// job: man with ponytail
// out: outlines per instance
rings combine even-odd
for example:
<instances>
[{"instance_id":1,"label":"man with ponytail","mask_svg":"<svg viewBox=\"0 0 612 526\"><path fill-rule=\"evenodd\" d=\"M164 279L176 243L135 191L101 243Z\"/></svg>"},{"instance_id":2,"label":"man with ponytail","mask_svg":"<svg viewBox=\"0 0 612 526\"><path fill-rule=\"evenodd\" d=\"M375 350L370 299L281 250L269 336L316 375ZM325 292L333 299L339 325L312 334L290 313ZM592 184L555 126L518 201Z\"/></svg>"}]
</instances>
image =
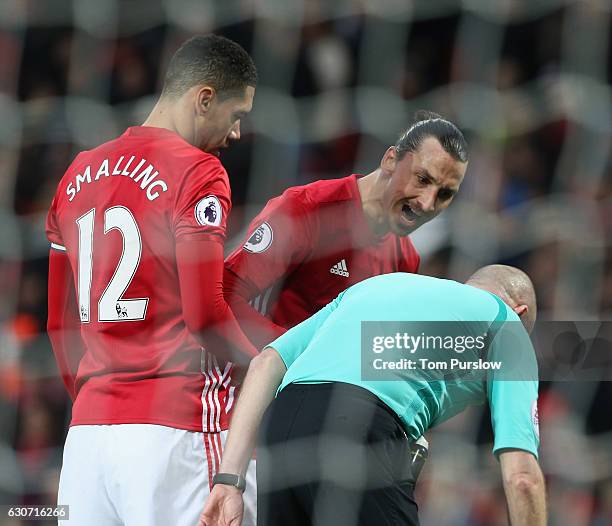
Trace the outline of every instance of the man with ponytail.
<instances>
[{"instance_id":1,"label":"man with ponytail","mask_svg":"<svg viewBox=\"0 0 612 526\"><path fill-rule=\"evenodd\" d=\"M461 131L451 122L434 113L421 110L415 115L415 121L383 155L378 168L366 175L351 175L345 178L319 181L303 186L289 188L282 195L271 200L251 223L244 243L226 259L224 281L226 298L245 333L257 348L261 348L326 305L346 288L372 276L394 272L418 272L420 257L408 236L447 208L458 191L466 172L468 157L466 141Z\"/></svg>"}]
</instances>

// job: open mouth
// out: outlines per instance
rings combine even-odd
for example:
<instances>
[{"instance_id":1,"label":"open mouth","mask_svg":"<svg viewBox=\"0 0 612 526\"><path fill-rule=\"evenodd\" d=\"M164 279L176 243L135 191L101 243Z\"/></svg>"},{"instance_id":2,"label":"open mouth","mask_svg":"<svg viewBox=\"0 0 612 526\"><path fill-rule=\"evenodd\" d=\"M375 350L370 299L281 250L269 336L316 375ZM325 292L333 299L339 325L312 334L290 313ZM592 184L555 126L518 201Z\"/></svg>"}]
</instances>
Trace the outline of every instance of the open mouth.
<instances>
[{"instance_id":1,"label":"open mouth","mask_svg":"<svg viewBox=\"0 0 612 526\"><path fill-rule=\"evenodd\" d=\"M404 204L402 207L402 215L405 221L406 221L412 224L417 222L419 216L414 212L408 204Z\"/></svg>"}]
</instances>

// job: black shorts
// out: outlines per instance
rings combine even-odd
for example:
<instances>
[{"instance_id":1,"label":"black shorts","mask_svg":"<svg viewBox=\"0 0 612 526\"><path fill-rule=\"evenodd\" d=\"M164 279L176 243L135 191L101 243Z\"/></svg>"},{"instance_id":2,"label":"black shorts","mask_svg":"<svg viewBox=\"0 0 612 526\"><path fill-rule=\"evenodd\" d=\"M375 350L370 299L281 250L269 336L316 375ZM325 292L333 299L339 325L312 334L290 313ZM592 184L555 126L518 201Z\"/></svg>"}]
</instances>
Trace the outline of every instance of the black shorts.
<instances>
[{"instance_id":1,"label":"black shorts","mask_svg":"<svg viewBox=\"0 0 612 526\"><path fill-rule=\"evenodd\" d=\"M257 454L258 526L295 526L418 525L417 506L413 497L414 484L409 480L410 444L398 418L389 408L367 390L345 383L291 385L286 387L268 409L261 426Z\"/></svg>"}]
</instances>

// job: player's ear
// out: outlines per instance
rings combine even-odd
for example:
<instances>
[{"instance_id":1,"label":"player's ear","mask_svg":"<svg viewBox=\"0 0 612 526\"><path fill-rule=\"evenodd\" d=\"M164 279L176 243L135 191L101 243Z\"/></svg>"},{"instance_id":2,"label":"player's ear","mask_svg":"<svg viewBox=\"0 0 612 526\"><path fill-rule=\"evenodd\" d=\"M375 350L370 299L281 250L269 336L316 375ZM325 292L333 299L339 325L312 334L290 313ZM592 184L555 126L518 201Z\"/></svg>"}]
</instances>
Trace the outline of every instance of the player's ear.
<instances>
[{"instance_id":1,"label":"player's ear","mask_svg":"<svg viewBox=\"0 0 612 526\"><path fill-rule=\"evenodd\" d=\"M395 146L390 146L386 151L382 158L380 166L383 171L390 172L394 172L397 163L397 159L398 155Z\"/></svg>"},{"instance_id":2,"label":"player's ear","mask_svg":"<svg viewBox=\"0 0 612 526\"><path fill-rule=\"evenodd\" d=\"M518 315L522 323L529 334L533 331L535 323L535 311L530 312L528 305L522 304L513 308L514 312Z\"/></svg>"},{"instance_id":3,"label":"player's ear","mask_svg":"<svg viewBox=\"0 0 612 526\"><path fill-rule=\"evenodd\" d=\"M210 109L213 101L216 95L215 89L209 86L204 85L197 88L196 95L196 107L198 113L207 113Z\"/></svg>"},{"instance_id":4,"label":"player's ear","mask_svg":"<svg viewBox=\"0 0 612 526\"><path fill-rule=\"evenodd\" d=\"M527 314L529 310L527 305L522 304L524 305L519 305L513 308L514 311L520 318Z\"/></svg>"}]
</instances>

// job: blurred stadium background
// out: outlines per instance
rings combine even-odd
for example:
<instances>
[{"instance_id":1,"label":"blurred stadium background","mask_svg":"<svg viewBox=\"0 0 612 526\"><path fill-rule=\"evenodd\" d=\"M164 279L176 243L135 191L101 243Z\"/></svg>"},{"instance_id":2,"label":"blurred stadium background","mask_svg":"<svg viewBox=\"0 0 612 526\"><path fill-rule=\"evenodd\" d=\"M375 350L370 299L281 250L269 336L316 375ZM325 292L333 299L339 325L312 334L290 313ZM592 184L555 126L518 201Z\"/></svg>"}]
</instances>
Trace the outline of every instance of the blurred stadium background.
<instances>
[{"instance_id":1,"label":"blurred stadium background","mask_svg":"<svg viewBox=\"0 0 612 526\"><path fill-rule=\"evenodd\" d=\"M243 124L243 139L222 155L232 181L234 198L230 247L265 201L291 185L371 171L417 108L428 108L453 120L468 134L472 157L461 193L449 210L414 236L423 259L422 273L462 280L479 264L497 261L519 265L531 275L537 288L542 318L560 320L610 319L612 312L611 2L604 0L422 0L289 0L2 0L0 10L0 503L54 503L69 408L45 332L48 245L44 233L44 218L56 185L75 153L119 135L127 126L141 123L156 99L168 58L183 40L196 33L217 32L240 42L254 57L261 77L252 114ZM612 525L612 382L547 382L540 397L541 461L548 482L551 525ZM484 526L506 524L504 499L497 464L491 454L491 434L486 409L462 414L430 435L430 458L419 487L422 524L440 526Z\"/></svg>"}]
</instances>

